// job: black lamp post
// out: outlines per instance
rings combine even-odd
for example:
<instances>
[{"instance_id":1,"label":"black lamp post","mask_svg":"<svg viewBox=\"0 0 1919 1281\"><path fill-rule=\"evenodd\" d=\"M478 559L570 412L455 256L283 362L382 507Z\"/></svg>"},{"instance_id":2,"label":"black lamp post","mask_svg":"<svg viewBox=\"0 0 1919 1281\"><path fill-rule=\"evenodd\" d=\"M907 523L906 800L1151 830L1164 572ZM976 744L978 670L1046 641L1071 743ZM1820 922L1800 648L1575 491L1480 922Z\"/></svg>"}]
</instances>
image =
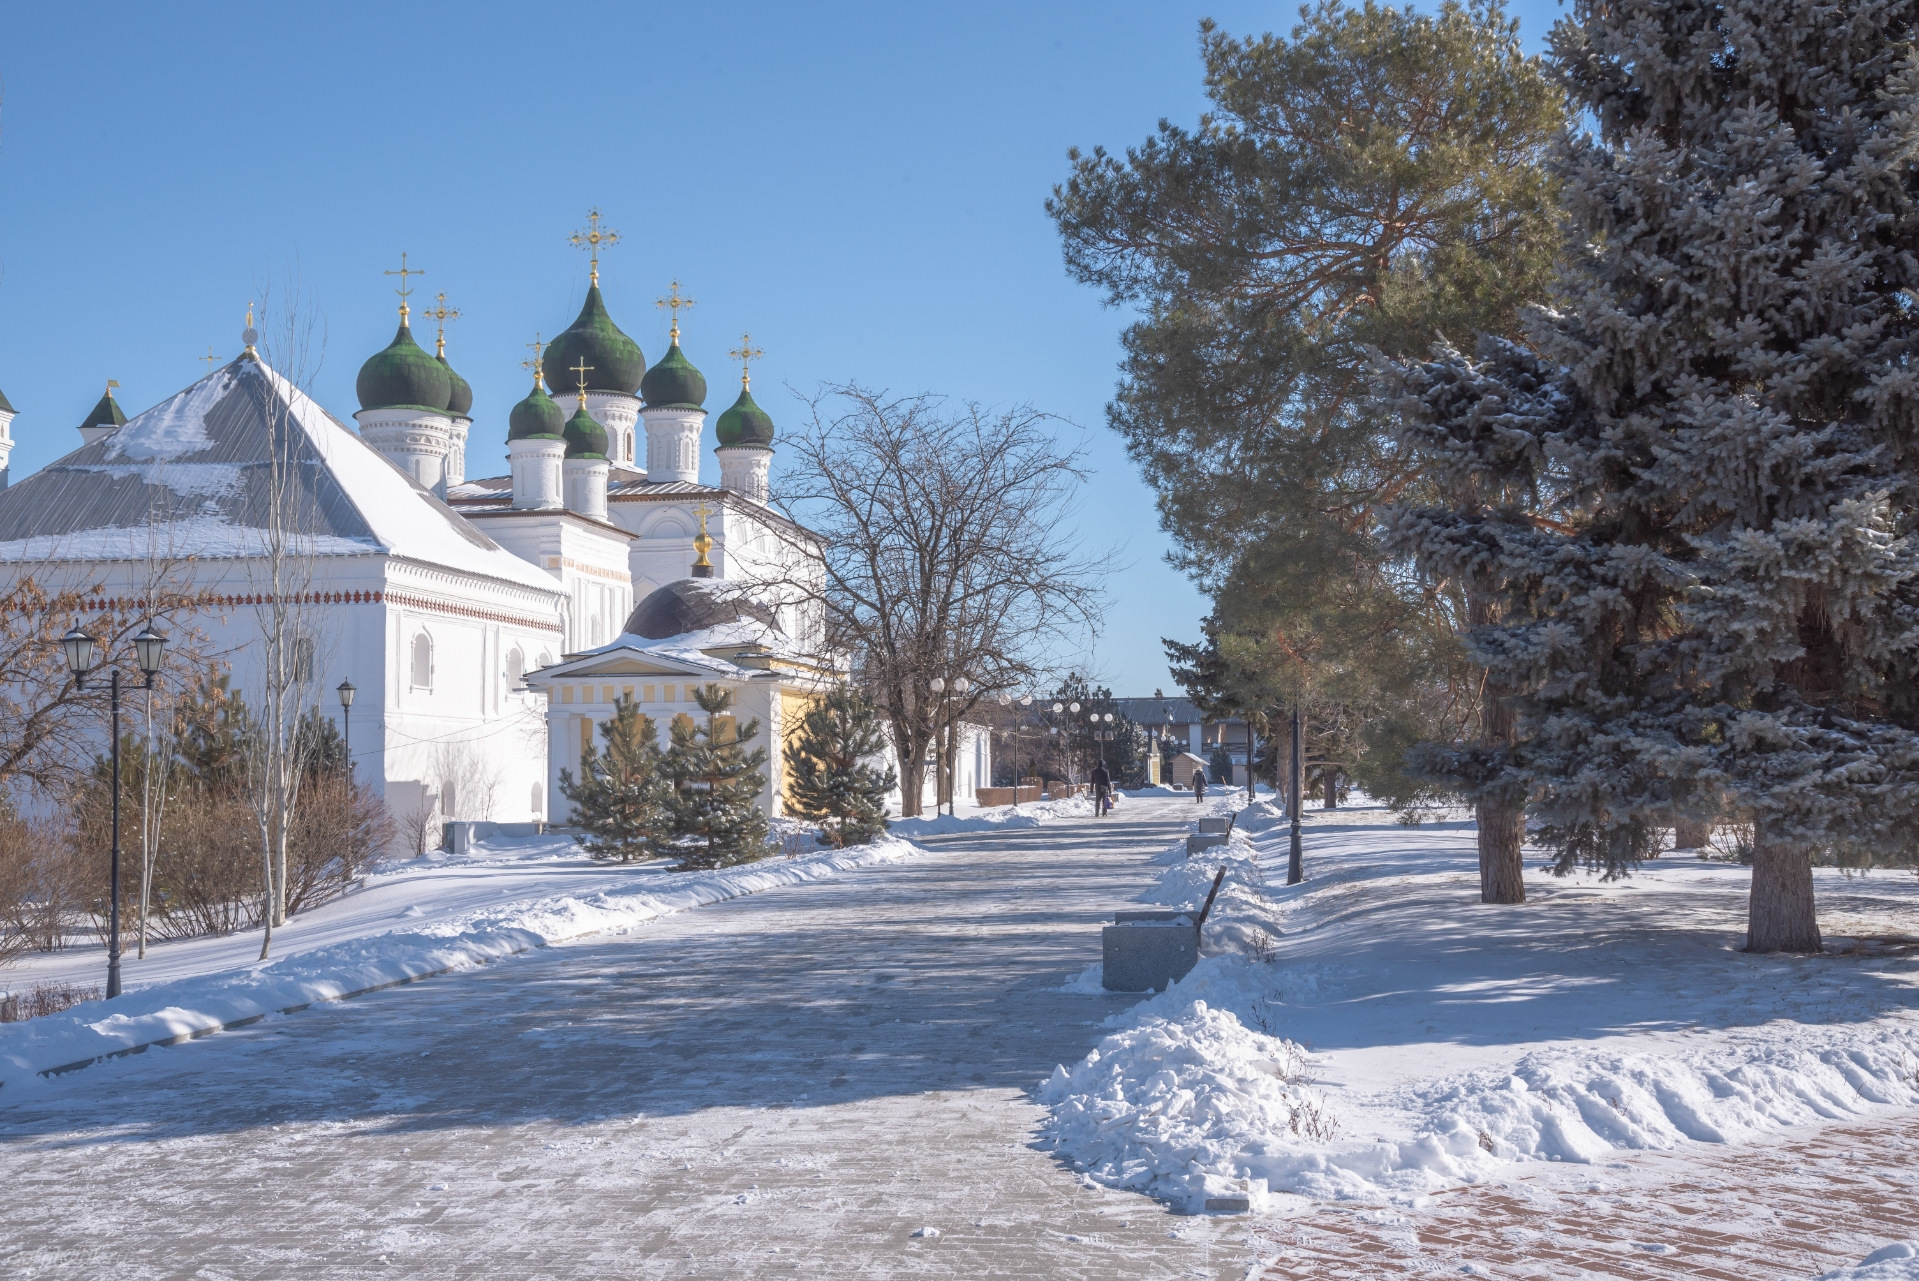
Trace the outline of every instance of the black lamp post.
<instances>
[{"instance_id":1,"label":"black lamp post","mask_svg":"<svg viewBox=\"0 0 1919 1281\"><path fill-rule=\"evenodd\" d=\"M346 820L346 845L347 867L350 874L352 864L353 808L353 774L354 762L351 750L350 723L350 711L357 690L349 679L343 679L336 691L342 711L343 740L347 769L345 814Z\"/></svg>"},{"instance_id":2,"label":"black lamp post","mask_svg":"<svg viewBox=\"0 0 1919 1281\"><path fill-rule=\"evenodd\" d=\"M109 902L109 945L106 996L111 999L121 993L121 948L120 944L121 852L120 672L117 666L110 672L110 720L112 776L112 822ZM62 637L62 646L77 689L84 688L86 674L95 666L96 644L91 636L76 626ZM132 641L138 666L146 678L144 688L152 690L168 641L149 624Z\"/></svg>"},{"instance_id":3,"label":"black lamp post","mask_svg":"<svg viewBox=\"0 0 1919 1281\"><path fill-rule=\"evenodd\" d=\"M970 688L970 682L963 676L957 676L950 684L942 678L936 677L929 682L929 689L942 697L942 712L941 723L947 727L948 733L936 735L936 815L939 807L938 802L942 770L941 761L945 763L948 814L954 814L954 797L956 778L956 765L950 758L950 700L953 693L965 695Z\"/></svg>"}]
</instances>

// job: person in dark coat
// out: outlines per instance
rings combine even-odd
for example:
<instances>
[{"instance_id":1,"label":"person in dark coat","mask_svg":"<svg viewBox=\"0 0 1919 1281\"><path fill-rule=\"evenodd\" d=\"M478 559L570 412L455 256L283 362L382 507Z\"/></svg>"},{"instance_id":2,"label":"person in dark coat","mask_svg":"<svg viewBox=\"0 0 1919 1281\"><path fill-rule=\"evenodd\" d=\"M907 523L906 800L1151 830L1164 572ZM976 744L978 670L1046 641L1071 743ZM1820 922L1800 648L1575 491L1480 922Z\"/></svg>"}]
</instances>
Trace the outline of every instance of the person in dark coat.
<instances>
[{"instance_id":1,"label":"person in dark coat","mask_svg":"<svg viewBox=\"0 0 1919 1281\"><path fill-rule=\"evenodd\" d=\"M1204 769L1196 767L1192 773L1191 783L1197 803L1203 803L1207 781Z\"/></svg>"},{"instance_id":2,"label":"person in dark coat","mask_svg":"<svg viewBox=\"0 0 1919 1281\"><path fill-rule=\"evenodd\" d=\"M1102 760L1095 767L1090 776L1095 795L1096 807L1096 816L1103 816L1110 812L1112 788L1110 774Z\"/></svg>"}]
</instances>

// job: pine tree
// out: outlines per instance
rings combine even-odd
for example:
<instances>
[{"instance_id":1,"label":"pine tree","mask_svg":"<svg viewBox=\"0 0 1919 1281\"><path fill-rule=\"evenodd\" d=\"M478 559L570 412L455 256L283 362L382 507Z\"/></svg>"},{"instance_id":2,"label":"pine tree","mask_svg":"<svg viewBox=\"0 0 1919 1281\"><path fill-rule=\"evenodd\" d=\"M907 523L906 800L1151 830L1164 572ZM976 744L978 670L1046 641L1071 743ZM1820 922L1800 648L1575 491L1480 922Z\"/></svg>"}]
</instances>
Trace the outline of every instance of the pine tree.
<instances>
[{"instance_id":1,"label":"pine tree","mask_svg":"<svg viewBox=\"0 0 1919 1281\"><path fill-rule=\"evenodd\" d=\"M671 812L674 847L683 868L714 868L757 860L766 855L769 823L758 802L766 784L767 753L763 748L745 749L760 731L757 719L742 726L728 711L734 703L731 692L711 683L695 690L695 701L705 716L703 724L686 715L675 716L670 728L671 743L663 763L664 774L672 781Z\"/></svg>"},{"instance_id":2,"label":"pine tree","mask_svg":"<svg viewBox=\"0 0 1919 1281\"><path fill-rule=\"evenodd\" d=\"M890 765L880 770L868 762L886 752L887 740L879 728L874 708L859 692L843 686L830 690L805 713L791 758L787 796L794 813L820 823L822 840L837 848L867 843L887 829L886 798L897 786L897 774Z\"/></svg>"},{"instance_id":3,"label":"pine tree","mask_svg":"<svg viewBox=\"0 0 1919 1281\"><path fill-rule=\"evenodd\" d=\"M598 727L605 744L604 754L589 743L582 748L581 776L577 783L569 770L561 770L560 791L574 806L574 823L586 833L582 843L591 857L626 862L668 854L665 844L671 830L670 793L664 778L655 722L641 713L631 696L622 696L615 704L615 716Z\"/></svg>"},{"instance_id":4,"label":"pine tree","mask_svg":"<svg viewBox=\"0 0 1919 1281\"><path fill-rule=\"evenodd\" d=\"M1408 514L1403 528L1434 566L1476 564L1500 582L1509 618L1475 640L1516 697L1520 742L1506 761L1480 761L1486 785L1526 788L1564 867L1584 862L1617 875L1652 850L1658 827L1721 805L1754 823L1749 950L1818 951L1811 856L1906 844L1919 799L1919 560L1911 535L1918 397L1909 368L1919 337L1919 169L1919 72L1911 61L1916 18L1910 5L1771 0L1711 5L1581 0L1552 36L1556 60L1599 134L1571 145L1565 168L1576 236L1586 244L1559 311L1537 315L1530 353L1484 346L1477 361L1446 355L1408 381L1435 455L1483 469L1489 485L1477 504Z\"/></svg>"}]
</instances>

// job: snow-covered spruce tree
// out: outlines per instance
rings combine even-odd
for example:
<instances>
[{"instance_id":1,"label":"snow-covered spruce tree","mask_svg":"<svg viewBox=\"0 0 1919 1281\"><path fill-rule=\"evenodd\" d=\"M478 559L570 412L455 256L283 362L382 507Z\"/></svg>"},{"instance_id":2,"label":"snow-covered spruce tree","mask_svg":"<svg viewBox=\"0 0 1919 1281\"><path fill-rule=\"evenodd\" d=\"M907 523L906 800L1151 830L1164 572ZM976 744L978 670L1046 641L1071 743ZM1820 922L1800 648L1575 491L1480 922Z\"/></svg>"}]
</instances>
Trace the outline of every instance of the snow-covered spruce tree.
<instances>
[{"instance_id":1,"label":"snow-covered spruce tree","mask_svg":"<svg viewBox=\"0 0 1919 1281\"><path fill-rule=\"evenodd\" d=\"M1524 375L1558 381L1564 403L1512 419L1507 447L1536 436L1552 466L1500 475L1545 474L1552 491L1528 518L1481 509L1407 515L1428 558L1461 564L1475 541L1511 596L1513 622L1476 639L1520 696L1521 741L1512 764L1565 867L1582 861L1618 873L1648 852L1657 827L1713 804L1750 817L1755 827L1748 946L1753 951L1818 951L1811 858L1865 844L1905 844L1919 796L1919 565L1911 539L1919 391L1911 366L1919 327L1919 217L1915 217L1915 10L1911 4L1772 0L1725 4L1582 0L1553 34L1554 57L1600 133L1569 147L1567 196L1586 259L1567 279L1565 304L1530 330L1542 362ZM1498 413L1481 414L1464 394L1433 430L1462 429L1462 453L1497 444ZM1524 356L1438 363L1504 397Z\"/></svg>"},{"instance_id":2,"label":"snow-covered spruce tree","mask_svg":"<svg viewBox=\"0 0 1919 1281\"><path fill-rule=\"evenodd\" d=\"M574 807L574 823L584 831L583 845L591 857L625 862L659 856L671 830L669 804L671 793L662 773L662 757L654 721L641 713L631 696L622 696L615 704L615 716L598 727L606 746L603 754L589 742L582 750L581 776L577 782L569 770L561 770L560 789Z\"/></svg>"},{"instance_id":3,"label":"snow-covered spruce tree","mask_svg":"<svg viewBox=\"0 0 1919 1281\"><path fill-rule=\"evenodd\" d=\"M887 830L886 798L898 785L897 774L890 765L877 769L869 762L885 753L887 743L871 703L856 690L840 687L830 690L806 712L797 736L787 791L788 803L797 815L820 823L821 839L837 848L866 843Z\"/></svg>"},{"instance_id":4,"label":"snow-covered spruce tree","mask_svg":"<svg viewBox=\"0 0 1919 1281\"><path fill-rule=\"evenodd\" d=\"M695 691L695 701L704 714L704 724L687 715L676 716L670 726L671 742L662 762L663 771L672 784L670 807L675 852L684 868L716 868L756 860L767 855L768 820L758 805L766 780L763 772L769 758L764 748L745 749L761 728L757 719L742 725L728 712L734 703L732 693L709 683Z\"/></svg>"}]
</instances>

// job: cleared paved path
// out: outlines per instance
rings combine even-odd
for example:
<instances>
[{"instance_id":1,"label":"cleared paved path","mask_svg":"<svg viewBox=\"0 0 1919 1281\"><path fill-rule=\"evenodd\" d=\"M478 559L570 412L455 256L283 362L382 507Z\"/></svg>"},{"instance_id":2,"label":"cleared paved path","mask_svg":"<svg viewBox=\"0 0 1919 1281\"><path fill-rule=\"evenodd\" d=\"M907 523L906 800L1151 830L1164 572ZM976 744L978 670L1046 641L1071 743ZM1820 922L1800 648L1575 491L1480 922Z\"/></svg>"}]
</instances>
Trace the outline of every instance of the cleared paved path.
<instances>
[{"instance_id":1,"label":"cleared paved path","mask_svg":"<svg viewBox=\"0 0 1919 1281\"><path fill-rule=\"evenodd\" d=\"M936 841L932 857L698 909L635 931L323 1008L76 1074L57 1094L0 1108L0 1276L27 1278L334 1278L375 1272L411 1278L750 1277L1245 1277L1254 1255L1244 1221L1179 1218L1136 1196L1088 1187L1029 1143L1040 1114L1029 1094L1057 1062L1077 1060L1102 1034L1097 1022L1127 998L1075 996L1052 990L1098 957L1097 924L1154 878L1147 860L1181 830L1192 804L1134 801L1128 816Z\"/></svg>"}]
</instances>

